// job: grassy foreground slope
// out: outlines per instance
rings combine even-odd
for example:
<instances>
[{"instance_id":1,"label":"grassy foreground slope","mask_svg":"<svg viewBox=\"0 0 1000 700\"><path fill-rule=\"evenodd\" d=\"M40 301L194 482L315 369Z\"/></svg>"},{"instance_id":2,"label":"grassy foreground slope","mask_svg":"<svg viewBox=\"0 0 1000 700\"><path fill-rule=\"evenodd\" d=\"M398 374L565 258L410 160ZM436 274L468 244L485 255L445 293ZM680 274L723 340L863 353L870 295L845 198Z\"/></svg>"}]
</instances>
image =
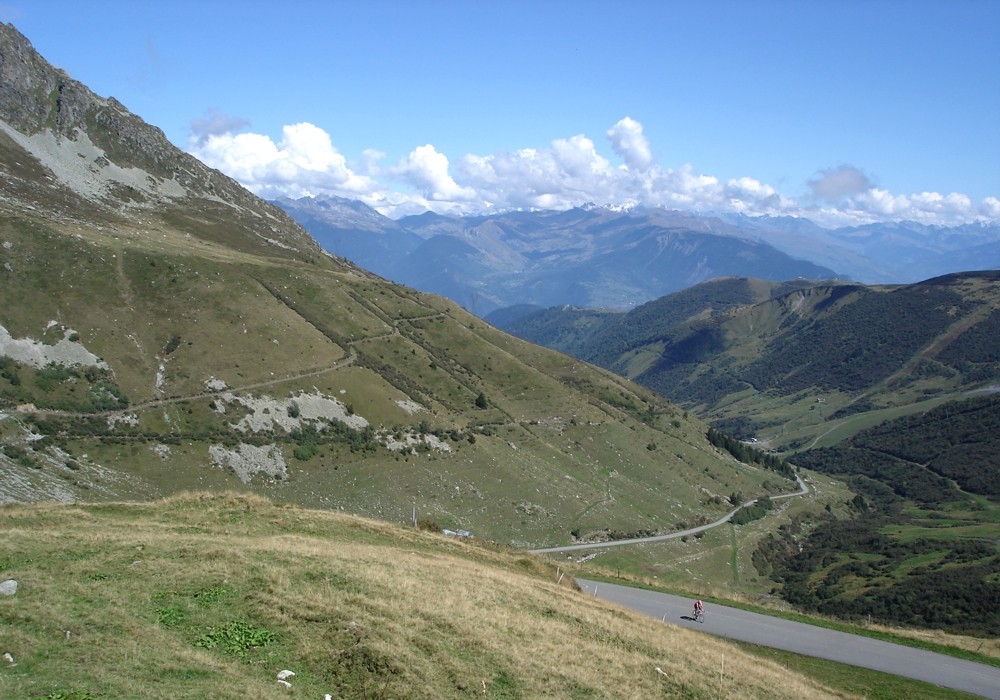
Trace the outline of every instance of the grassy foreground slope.
<instances>
[{"instance_id":1,"label":"grassy foreground slope","mask_svg":"<svg viewBox=\"0 0 1000 700\"><path fill-rule=\"evenodd\" d=\"M245 698L250 697L337 698L656 698L817 698L845 696L713 638L610 607L577 591L569 578L537 557L330 512L278 506L251 495L188 494L146 504L7 505L1 508L0 577L18 580L17 594L0 599L4 649L17 664L0 670L0 696L11 698ZM706 660L725 659L723 672L704 672ZM285 690L276 679L281 670L294 671Z\"/></svg>"}]
</instances>

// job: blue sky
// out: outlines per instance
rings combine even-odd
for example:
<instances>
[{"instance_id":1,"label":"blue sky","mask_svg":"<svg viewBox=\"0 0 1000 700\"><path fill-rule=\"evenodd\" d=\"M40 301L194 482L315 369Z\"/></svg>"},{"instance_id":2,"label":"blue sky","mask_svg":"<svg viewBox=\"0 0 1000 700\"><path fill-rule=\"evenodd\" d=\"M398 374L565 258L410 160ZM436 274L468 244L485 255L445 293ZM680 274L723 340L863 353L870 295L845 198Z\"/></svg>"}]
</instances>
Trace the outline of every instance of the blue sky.
<instances>
[{"instance_id":1,"label":"blue sky","mask_svg":"<svg viewBox=\"0 0 1000 700\"><path fill-rule=\"evenodd\" d=\"M103 96L113 96L165 133L171 141L266 197L330 194L359 198L393 216L427 210L468 214L510 208L564 208L584 203L617 204L630 201L697 211L804 215L828 224L900 219L945 223L1000 219L1000 1L980 0L545 1L370 0L366 2L242 0L0 0L0 20L13 23L47 59Z\"/></svg>"}]
</instances>

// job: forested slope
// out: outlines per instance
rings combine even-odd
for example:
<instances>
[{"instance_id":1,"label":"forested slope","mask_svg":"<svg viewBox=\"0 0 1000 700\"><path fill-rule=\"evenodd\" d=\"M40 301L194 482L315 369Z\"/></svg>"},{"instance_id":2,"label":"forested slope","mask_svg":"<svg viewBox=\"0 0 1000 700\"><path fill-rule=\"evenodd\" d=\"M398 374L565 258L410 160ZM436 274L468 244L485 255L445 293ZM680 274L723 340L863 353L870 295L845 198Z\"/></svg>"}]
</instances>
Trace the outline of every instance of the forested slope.
<instances>
[{"instance_id":1,"label":"forested slope","mask_svg":"<svg viewBox=\"0 0 1000 700\"><path fill-rule=\"evenodd\" d=\"M838 447L808 450L794 456L795 464L844 478L855 492L853 519L828 519L795 544L797 532L787 530L763 542L754 560L758 567L783 582L783 594L792 603L827 614L842 616L872 616L883 621L994 636L1000 632L1000 514L995 504L1000 496L1000 396L995 394L947 404L927 412L900 418L861 432Z\"/></svg>"}]
</instances>

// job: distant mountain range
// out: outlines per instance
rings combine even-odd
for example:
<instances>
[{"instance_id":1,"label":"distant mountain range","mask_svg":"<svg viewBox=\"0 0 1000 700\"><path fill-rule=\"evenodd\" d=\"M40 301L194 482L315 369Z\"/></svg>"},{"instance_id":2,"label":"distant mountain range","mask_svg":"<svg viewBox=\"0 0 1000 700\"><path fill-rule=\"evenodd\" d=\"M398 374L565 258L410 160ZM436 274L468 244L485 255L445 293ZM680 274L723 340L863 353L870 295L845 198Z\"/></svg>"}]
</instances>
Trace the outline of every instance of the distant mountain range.
<instances>
[{"instance_id":1,"label":"distant mountain range","mask_svg":"<svg viewBox=\"0 0 1000 700\"><path fill-rule=\"evenodd\" d=\"M566 211L510 212L488 216L450 217L430 212L393 221L358 201L330 196L275 201L313 235L323 248L393 281L448 297L482 318L501 308L524 304L540 308L568 304L576 307L626 309L716 277L743 276L772 281L848 279L868 283L908 283L956 271L1000 268L1000 224L971 224L948 229L909 222L871 225L827 230L804 219L730 216L723 218L658 209L587 206Z\"/></svg>"}]
</instances>

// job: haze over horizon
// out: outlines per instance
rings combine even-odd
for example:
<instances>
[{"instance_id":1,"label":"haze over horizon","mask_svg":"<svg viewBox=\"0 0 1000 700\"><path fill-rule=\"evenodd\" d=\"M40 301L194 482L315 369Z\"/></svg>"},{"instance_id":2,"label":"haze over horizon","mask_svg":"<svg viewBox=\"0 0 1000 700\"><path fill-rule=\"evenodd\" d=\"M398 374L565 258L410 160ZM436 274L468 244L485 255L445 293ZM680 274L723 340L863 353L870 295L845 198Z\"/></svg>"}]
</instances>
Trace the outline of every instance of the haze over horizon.
<instances>
[{"instance_id":1,"label":"haze over horizon","mask_svg":"<svg viewBox=\"0 0 1000 700\"><path fill-rule=\"evenodd\" d=\"M266 199L326 194L359 199L392 218L428 210L457 214L631 203L705 213L804 216L826 226L905 220L944 225L1000 220L1000 4L983 0L883 2L609 2L594 0L474 5L448 0L421 3L207 2L138 3L119 1L0 0L0 20L13 23L46 58L103 96L112 96L165 133L171 141Z\"/></svg>"}]
</instances>

